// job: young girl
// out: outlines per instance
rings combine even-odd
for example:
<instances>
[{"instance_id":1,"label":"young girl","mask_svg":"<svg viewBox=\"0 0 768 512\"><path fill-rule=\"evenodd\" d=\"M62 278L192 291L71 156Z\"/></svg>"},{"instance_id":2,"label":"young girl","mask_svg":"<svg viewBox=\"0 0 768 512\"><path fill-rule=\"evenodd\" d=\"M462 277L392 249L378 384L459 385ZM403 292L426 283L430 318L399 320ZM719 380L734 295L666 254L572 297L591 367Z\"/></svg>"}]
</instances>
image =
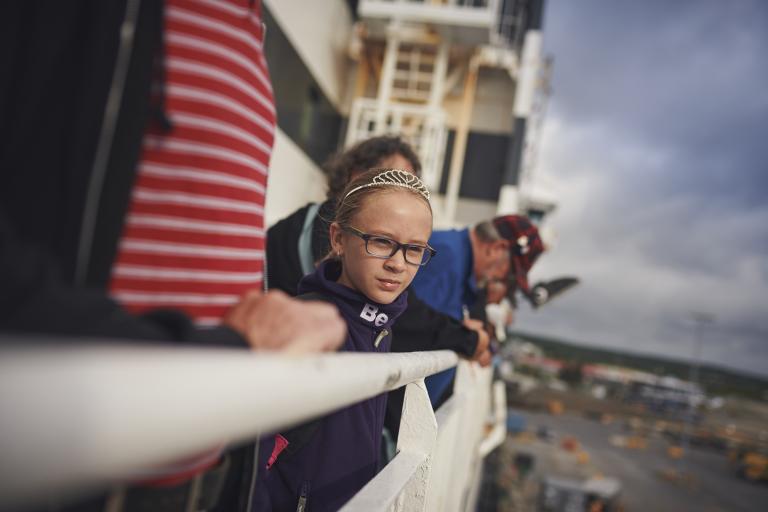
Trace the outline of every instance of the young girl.
<instances>
[{"instance_id":1,"label":"young girl","mask_svg":"<svg viewBox=\"0 0 768 512\"><path fill-rule=\"evenodd\" d=\"M348 336L341 350L361 352L389 352L392 324L407 306L406 289L421 266L426 264L435 252L426 244L431 234L432 216L428 190L415 175L399 169L375 169L361 175L348 184L341 196L330 231L331 255L300 282L299 293L308 298L327 300L337 306L348 327ZM317 421L283 432L261 444L261 473L257 509L280 511L308 510L312 512L335 511L351 498L376 474L379 464L386 394L375 397L342 409Z\"/></svg>"}]
</instances>

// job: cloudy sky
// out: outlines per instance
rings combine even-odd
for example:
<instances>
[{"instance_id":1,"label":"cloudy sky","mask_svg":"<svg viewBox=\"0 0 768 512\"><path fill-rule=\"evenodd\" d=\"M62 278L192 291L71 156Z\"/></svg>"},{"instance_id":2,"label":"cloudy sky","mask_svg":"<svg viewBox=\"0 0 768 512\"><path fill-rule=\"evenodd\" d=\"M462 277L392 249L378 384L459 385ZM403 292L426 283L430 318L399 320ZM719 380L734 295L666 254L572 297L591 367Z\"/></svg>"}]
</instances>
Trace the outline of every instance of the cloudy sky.
<instances>
[{"instance_id":1,"label":"cloudy sky","mask_svg":"<svg viewBox=\"0 0 768 512\"><path fill-rule=\"evenodd\" d=\"M561 205L551 220L558 232L557 247L539 261L533 279L571 273L582 278L582 284L539 311L519 311L517 328L590 344L688 358L693 352L693 310L715 314L715 323L703 334L703 360L768 375L768 3L763 0L608 1L596 0L549 0L545 20L545 47L555 58L553 89L540 146L538 173L555 179Z\"/></svg>"}]
</instances>

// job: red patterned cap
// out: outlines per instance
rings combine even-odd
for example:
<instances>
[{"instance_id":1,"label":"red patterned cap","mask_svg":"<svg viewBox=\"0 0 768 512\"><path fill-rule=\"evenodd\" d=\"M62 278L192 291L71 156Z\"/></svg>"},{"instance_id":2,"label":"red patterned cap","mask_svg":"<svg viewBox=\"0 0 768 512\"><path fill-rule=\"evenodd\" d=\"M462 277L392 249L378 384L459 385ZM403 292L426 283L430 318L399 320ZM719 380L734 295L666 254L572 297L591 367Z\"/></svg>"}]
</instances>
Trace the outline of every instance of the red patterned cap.
<instances>
[{"instance_id":1,"label":"red patterned cap","mask_svg":"<svg viewBox=\"0 0 768 512\"><path fill-rule=\"evenodd\" d=\"M494 218L492 222L501 236L510 242L511 271L514 272L514 277L518 287L526 294L530 293L527 274L537 259L545 249L537 228L527 217L519 215L507 215ZM514 294L514 286L509 292Z\"/></svg>"}]
</instances>

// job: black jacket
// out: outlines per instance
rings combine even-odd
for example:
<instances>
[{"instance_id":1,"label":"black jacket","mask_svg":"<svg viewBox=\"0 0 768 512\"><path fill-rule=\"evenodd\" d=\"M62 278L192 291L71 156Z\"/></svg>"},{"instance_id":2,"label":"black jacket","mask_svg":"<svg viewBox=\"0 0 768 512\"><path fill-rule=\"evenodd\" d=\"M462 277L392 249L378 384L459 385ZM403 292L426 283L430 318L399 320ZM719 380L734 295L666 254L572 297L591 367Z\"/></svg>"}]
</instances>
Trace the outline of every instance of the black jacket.
<instances>
[{"instance_id":1,"label":"black jacket","mask_svg":"<svg viewBox=\"0 0 768 512\"><path fill-rule=\"evenodd\" d=\"M244 339L229 329L197 330L185 316L175 312L156 312L140 317L129 315L104 294L128 206L145 126L159 116L162 105L150 97L150 85L157 73L162 25L162 1L140 1L130 54L125 62L126 82L112 79L119 67L120 33L128 1L81 0L67 3L7 2L0 9L0 70L0 169L3 175L0 190L0 332L36 333L223 345L245 347ZM105 114L108 97L119 89L121 100L115 114Z\"/></svg>"},{"instance_id":2,"label":"black jacket","mask_svg":"<svg viewBox=\"0 0 768 512\"><path fill-rule=\"evenodd\" d=\"M0 342L19 341L28 335L51 334L64 341L66 336L140 340L151 342L246 347L245 339L226 327L198 330L184 314L161 310L140 317L127 314L105 292L134 181L142 137L148 122L163 122L162 94L150 96L150 85L162 68L161 42L163 1L81 0L73 2L3 2L0 11L0 239ZM232 455L232 466L220 510L244 509L236 503L246 495L254 455L240 451ZM125 81L112 81L119 64L120 34L128 6L137 6L130 55L125 61ZM108 97L117 98L115 86L121 90L120 100L114 114L105 115Z\"/></svg>"}]
</instances>

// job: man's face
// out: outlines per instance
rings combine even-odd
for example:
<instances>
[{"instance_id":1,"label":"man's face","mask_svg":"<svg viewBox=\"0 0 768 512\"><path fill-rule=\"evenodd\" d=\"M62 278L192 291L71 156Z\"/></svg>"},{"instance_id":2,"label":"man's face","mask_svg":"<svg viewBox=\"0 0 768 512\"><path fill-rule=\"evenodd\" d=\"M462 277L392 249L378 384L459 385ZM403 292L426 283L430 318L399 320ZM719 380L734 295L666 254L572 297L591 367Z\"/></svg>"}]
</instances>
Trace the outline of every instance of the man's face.
<instances>
[{"instance_id":1,"label":"man's face","mask_svg":"<svg viewBox=\"0 0 768 512\"><path fill-rule=\"evenodd\" d=\"M498 241L494 242L485 242L480 244L480 249L477 254L473 254L474 260L474 269L475 277L479 287L484 287L489 281L506 281L508 275L510 271L510 261L508 243L505 241Z\"/></svg>"}]
</instances>

